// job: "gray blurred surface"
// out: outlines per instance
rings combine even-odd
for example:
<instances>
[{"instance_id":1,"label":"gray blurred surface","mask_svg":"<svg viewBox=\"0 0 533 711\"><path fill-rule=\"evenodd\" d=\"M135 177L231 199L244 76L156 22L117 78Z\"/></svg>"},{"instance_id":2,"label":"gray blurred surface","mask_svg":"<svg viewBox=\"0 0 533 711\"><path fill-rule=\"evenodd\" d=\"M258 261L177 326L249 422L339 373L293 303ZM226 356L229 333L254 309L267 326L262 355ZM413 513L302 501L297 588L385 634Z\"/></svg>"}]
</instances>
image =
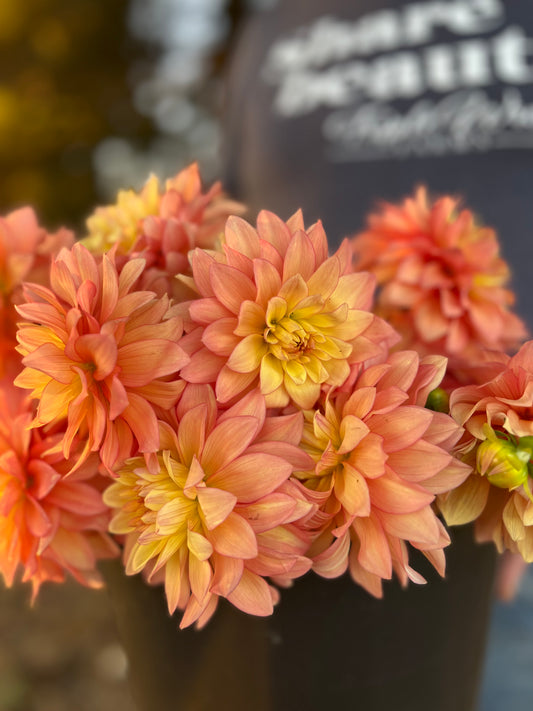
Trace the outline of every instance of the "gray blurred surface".
<instances>
[{"instance_id":1,"label":"gray blurred surface","mask_svg":"<svg viewBox=\"0 0 533 711\"><path fill-rule=\"evenodd\" d=\"M533 707L533 566L530 565L523 579L519 593L512 603L495 603L489 639L489 645L485 668L484 682L481 695L480 711L530 711Z\"/></svg>"}]
</instances>

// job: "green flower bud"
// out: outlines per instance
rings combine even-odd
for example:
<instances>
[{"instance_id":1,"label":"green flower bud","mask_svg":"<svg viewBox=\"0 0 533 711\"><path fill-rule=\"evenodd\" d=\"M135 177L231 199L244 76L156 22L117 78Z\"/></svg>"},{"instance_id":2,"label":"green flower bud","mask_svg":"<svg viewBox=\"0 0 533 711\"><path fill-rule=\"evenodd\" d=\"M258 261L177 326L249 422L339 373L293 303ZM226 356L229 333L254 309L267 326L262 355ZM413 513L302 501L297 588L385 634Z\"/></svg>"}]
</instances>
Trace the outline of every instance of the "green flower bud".
<instances>
[{"instance_id":1,"label":"green flower bud","mask_svg":"<svg viewBox=\"0 0 533 711\"><path fill-rule=\"evenodd\" d=\"M425 406L428 409L438 412L449 413L449 395L444 389L440 388L436 388L429 393Z\"/></svg>"}]
</instances>

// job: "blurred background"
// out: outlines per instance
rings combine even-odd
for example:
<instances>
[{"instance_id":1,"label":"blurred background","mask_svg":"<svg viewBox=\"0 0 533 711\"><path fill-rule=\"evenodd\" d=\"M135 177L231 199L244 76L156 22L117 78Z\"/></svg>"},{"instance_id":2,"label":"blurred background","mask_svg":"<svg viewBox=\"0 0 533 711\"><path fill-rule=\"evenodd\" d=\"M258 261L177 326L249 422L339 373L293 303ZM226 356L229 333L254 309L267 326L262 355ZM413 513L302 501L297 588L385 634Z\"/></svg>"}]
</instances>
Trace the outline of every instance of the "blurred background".
<instances>
[{"instance_id":1,"label":"blurred background","mask_svg":"<svg viewBox=\"0 0 533 711\"><path fill-rule=\"evenodd\" d=\"M26 203L35 206L42 224L52 230L62 223L82 231L85 218L96 204L111 202L119 188L140 187L151 171L166 178L196 159L208 184L220 176L220 117L224 101L223 72L230 47L246 14L269 0L36 0L0 0L0 215ZM0 583L0 711L134 711L126 682L127 662L115 630L112 612L105 592L91 592L73 584L45 587L33 609L29 603L29 591L19 586L7 591ZM515 603L496 607L480 711L521 711L531 707L531 640L533 636L533 577L529 574Z\"/></svg>"}]
</instances>

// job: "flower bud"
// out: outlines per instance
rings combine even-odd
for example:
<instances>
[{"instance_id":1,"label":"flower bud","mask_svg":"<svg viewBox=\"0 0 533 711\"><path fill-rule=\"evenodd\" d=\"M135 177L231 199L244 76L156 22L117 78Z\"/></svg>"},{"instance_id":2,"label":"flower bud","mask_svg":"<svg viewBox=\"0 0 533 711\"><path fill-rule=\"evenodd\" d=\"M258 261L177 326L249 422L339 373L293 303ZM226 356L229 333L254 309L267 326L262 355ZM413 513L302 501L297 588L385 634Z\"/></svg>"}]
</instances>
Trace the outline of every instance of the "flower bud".
<instances>
[{"instance_id":1,"label":"flower bud","mask_svg":"<svg viewBox=\"0 0 533 711\"><path fill-rule=\"evenodd\" d=\"M479 446L477 452L477 468L482 475L486 475L490 483L496 487L511 490L528 483L529 471L528 467L533 449L533 441L531 437L523 437L516 442L515 438L509 438L504 433L500 437L486 424L485 429L486 438Z\"/></svg>"},{"instance_id":2,"label":"flower bud","mask_svg":"<svg viewBox=\"0 0 533 711\"><path fill-rule=\"evenodd\" d=\"M449 413L449 395L444 389L439 387L431 391L428 396L425 406L428 409L438 412Z\"/></svg>"}]
</instances>

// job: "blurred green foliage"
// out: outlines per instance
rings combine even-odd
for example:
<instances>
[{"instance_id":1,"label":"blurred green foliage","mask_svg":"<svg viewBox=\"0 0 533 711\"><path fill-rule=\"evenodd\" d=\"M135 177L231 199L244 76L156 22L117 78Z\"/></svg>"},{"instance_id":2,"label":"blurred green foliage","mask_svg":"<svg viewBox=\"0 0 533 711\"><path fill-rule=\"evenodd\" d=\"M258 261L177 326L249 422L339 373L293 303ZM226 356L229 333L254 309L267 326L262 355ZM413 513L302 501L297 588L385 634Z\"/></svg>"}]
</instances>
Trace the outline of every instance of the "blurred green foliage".
<instances>
[{"instance_id":1,"label":"blurred green foliage","mask_svg":"<svg viewBox=\"0 0 533 711\"><path fill-rule=\"evenodd\" d=\"M118 136L140 142L147 140L153 133L151 122L137 113L133 105L130 81L133 72L141 67L149 49L129 38L127 28L128 0L0 0L0 214L23 204L33 204L43 224L52 227L62 223L78 226L97 200L92 164L92 150L106 136Z\"/></svg>"}]
</instances>

